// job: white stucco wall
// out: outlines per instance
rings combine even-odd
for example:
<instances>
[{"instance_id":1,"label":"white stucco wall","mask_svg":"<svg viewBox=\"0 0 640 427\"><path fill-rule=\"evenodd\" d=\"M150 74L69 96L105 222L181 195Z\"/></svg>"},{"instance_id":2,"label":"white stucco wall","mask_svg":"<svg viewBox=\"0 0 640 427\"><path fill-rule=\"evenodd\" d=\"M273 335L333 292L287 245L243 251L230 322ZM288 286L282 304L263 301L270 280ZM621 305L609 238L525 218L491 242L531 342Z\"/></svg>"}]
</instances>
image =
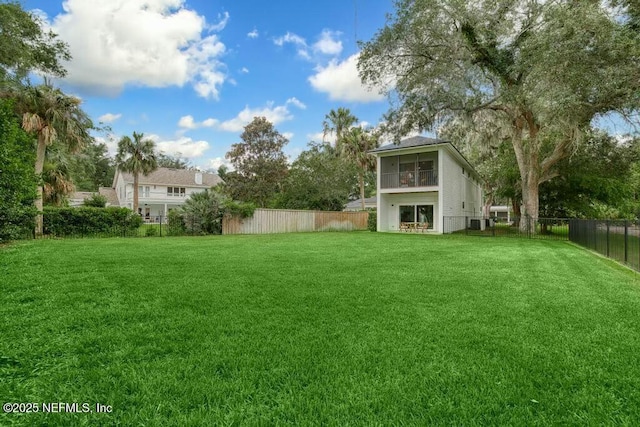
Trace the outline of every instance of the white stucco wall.
<instances>
[{"instance_id":1,"label":"white stucco wall","mask_svg":"<svg viewBox=\"0 0 640 427\"><path fill-rule=\"evenodd\" d=\"M415 193L388 194L382 193L378 199L379 203L378 214L378 231L398 231L400 221L399 210L399 206L404 205L433 205L434 214L433 231L442 232L439 212L438 199L438 192L417 192Z\"/></svg>"}]
</instances>

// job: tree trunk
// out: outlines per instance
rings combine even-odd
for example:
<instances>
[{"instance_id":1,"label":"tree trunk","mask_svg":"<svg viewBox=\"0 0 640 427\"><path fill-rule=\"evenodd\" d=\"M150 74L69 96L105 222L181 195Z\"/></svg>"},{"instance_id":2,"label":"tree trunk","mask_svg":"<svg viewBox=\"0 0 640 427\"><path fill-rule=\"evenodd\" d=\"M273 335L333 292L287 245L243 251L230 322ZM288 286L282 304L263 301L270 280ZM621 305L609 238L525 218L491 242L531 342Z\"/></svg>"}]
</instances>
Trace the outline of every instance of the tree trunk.
<instances>
[{"instance_id":1,"label":"tree trunk","mask_svg":"<svg viewBox=\"0 0 640 427\"><path fill-rule=\"evenodd\" d=\"M133 209L134 213L138 214L139 197L139 193L138 189L139 185L139 173L135 172L134 173L134 190L133 195L134 199L133 202Z\"/></svg>"},{"instance_id":2,"label":"tree trunk","mask_svg":"<svg viewBox=\"0 0 640 427\"><path fill-rule=\"evenodd\" d=\"M365 191L364 174L362 171L359 175L360 194L361 202L361 207L364 212L365 209Z\"/></svg>"},{"instance_id":3,"label":"tree trunk","mask_svg":"<svg viewBox=\"0 0 640 427\"><path fill-rule=\"evenodd\" d=\"M39 134L37 144L37 149L35 167L35 173L38 179L37 193L37 197L34 202L34 204L37 210L35 232L35 236L41 236L43 233L43 186L42 175L46 151L46 144L44 136Z\"/></svg>"},{"instance_id":4,"label":"tree trunk","mask_svg":"<svg viewBox=\"0 0 640 427\"><path fill-rule=\"evenodd\" d=\"M485 200L485 202L483 208L483 214L484 218L490 218L491 214L490 208L494 203L494 196L492 192L491 191Z\"/></svg>"},{"instance_id":5,"label":"tree trunk","mask_svg":"<svg viewBox=\"0 0 640 427\"><path fill-rule=\"evenodd\" d=\"M524 221L520 221L520 230L532 234L536 233L535 222L538 218L539 210L539 179L536 167L531 167L527 172L522 179L522 187L523 205L524 211L522 212Z\"/></svg>"}]
</instances>

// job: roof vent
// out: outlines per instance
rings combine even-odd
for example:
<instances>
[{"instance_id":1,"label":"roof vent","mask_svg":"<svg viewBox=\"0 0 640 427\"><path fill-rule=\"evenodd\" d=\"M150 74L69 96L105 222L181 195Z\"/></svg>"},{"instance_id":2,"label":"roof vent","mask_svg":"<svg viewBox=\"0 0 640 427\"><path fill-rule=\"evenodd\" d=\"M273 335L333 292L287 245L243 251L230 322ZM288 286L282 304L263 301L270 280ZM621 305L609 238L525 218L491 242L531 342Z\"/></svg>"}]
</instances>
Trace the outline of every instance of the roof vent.
<instances>
[{"instance_id":1,"label":"roof vent","mask_svg":"<svg viewBox=\"0 0 640 427\"><path fill-rule=\"evenodd\" d=\"M196 172L195 175L195 183L199 185L202 185L202 173L200 172Z\"/></svg>"}]
</instances>

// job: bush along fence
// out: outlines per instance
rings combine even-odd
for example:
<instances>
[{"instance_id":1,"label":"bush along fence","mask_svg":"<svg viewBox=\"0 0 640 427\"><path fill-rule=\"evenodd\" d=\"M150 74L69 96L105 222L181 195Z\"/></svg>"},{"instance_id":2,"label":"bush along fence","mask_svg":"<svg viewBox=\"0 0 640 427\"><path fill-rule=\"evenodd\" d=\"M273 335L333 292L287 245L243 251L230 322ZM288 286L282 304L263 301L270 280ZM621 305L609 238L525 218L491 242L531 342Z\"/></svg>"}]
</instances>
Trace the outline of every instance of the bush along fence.
<instances>
[{"instance_id":1,"label":"bush along fence","mask_svg":"<svg viewBox=\"0 0 640 427\"><path fill-rule=\"evenodd\" d=\"M521 218L513 217L508 220L505 218L493 218L466 216L452 216L448 217L444 217L443 230L444 234L449 234L453 233L478 236L497 237L513 237L555 240L569 240L569 219L561 218L537 218L525 217Z\"/></svg>"},{"instance_id":2,"label":"bush along fence","mask_svg":"<svg viewBox=\"0 0 640 427\"><path fill-rule=\"evenodd\" d=\"M239 215L222 217L207 215L180 214L172 210L167 217L157 216L145 219L126 208L109 207L105 208L84 207L64 208L46 207L43 212L44 222L43 235L36 237L41 239L60 238L142 237L191 236L198 236L214 234L256 234L315 231L346 231L367 229L368 212L340 212L280 210L258 209L253 213L253 217L243 218ZM34 237L32 230L21 237L26 239Z\"/></svg>"},{"instance_id":3,"label":"bush along fence","mask_svg":"<svg viewBox=\"0 0 640 427\"><path fill-rule=\"evenodd\" d=\"M624 220L603 220L571 219L569 227L569 239L573 242L592 250L626 265L640 272L640 224L638 221Z\"/></svg>"}]
</instances>

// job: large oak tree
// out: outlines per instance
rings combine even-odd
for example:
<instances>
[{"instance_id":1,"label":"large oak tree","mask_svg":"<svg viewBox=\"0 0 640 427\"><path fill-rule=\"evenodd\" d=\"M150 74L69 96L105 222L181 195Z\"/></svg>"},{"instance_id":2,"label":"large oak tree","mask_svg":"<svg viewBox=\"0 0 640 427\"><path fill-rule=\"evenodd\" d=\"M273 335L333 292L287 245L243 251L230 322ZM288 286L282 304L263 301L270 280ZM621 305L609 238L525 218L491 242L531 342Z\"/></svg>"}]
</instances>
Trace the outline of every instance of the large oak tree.
<instances>
[{"instance_id":1,"label":"large oak tree","mask_svg":"<svg viewBox=\"0 0 640 427\"><path fill-rule=\"evenodd\" d=\"M621 16L613 12L606 0L573 0L482 0L471 2L464 0L397 0L395 13L372 40L363 44L358 66L362 80L372 86L387 86L392 106L386 117L387 128L398 139L412 131L437 128L453 119L489 122L506 135L513 147L520 175L524 214L537 218L539 213L538 186L557 175L556 164L570 154L595 117L613 112L627 115L640 104L640 34ZM628 9L617 9L623 15Z\"/></svg>"}]
</instances>

